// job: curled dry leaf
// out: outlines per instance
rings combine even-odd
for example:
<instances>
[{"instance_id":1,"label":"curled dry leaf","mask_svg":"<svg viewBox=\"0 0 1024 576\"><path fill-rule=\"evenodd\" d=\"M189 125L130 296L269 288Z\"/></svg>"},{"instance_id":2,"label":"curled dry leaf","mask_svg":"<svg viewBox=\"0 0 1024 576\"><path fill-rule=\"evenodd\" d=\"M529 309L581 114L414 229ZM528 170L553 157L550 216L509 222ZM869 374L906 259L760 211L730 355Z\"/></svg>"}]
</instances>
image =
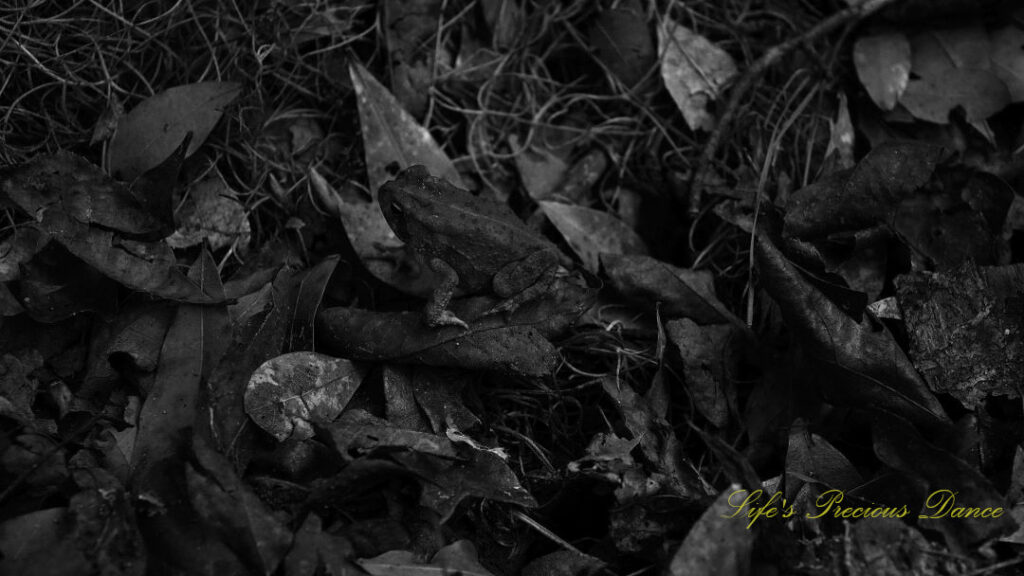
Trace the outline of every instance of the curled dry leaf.
<instances>
[{"instance_id":1,"label":"curled dry leaf","mask_svg":"<svg viewBox=\"0 0 1024 576\"><path fill-rule=\"evenodd\" d=\"M469 331L455 327L431 328L426 325L421 312L382 313L343 307L325 309L318 316L318 334L327 348L340 355L352 359L460 367L536 376L549 374L557 364L557 350L537 330L526 326L470 327Z\"/></svg>"},{"instance_id":2,"label":"curled dry leaf","mask_svg":"<svg viewBox=\"0 0 1024 576\"><path fill-rule=\"evenodd\" d=\"M219 176L214 176L199 183L190 190L188 198L178 214L179 227L167 240L168 244L174 248L187 248L208 241L211 249L215 251L237 242L243 248L249 243L251 230L244 207L236 200L234 191L229 188Z\"/></svg>"},{"instance_id":3,"label":"curled dry leaf","mask_svg":"<svg viewBox=\"0 0 1024 576\"><path fill-rule=\"evenodd\" d=\"M627 225L619 219L608 213L584 207L553 202L541 201L540 206L544 213L556 227L583 262L588 271L598 274L601 254L647 254L647 249L642 239Z\"/></svg>"},{"instance_id":4,"label":"curled dry leaf","mask_svg":"<svg viewBox=\"0 0 1024 576\"><path fill-rule=\"evenodd\" d=\"M886 110L893 110L907 86L910 77L911 59L911 45L906 36L898 32L888 31L862 36L854 43L853 54L857 75L868 94L879 108Z\"/></svg>"},{"instance_id":5,"label":"curled dry leaf","mask_svg":"<svg viewBox=\"0 0 1024 576\"><path fill-rule=\"evenodd\" d=\"M362 381L363 373L351 361L311 352L293 352L273 358L258 367L249 380L244 397L245 411L261 428L282 442L288 438L303 440L313 437L312 424L326 426L340 414Z\"/></svg>"},{"instance_id":6,"label":"curled dry leaf","mask_svg":"<svg viewBox=\"0 0 1024 576\"><path fill-rule=\"evenodd\" d=\"M694 130L711 130L716 122L707 109L707 105L718 98L726 84L738 74L737 66L729 54L692 30L665 18L658 27L659 52L662 56L661 73L665 85L690 128Z\"/></svg>"},{"instance_id":7,"label":"curled dry leaf","mask_svg":"<svg viewBox=\"0 0 1024 576\"><path fill-rule=\"evenodd\" d=\"M171 88L144 100L118 121L116 132L110 142L107 150L110 174L123 181L130 181L159 164L172 154L189 132L193 132L194 137L185 156L193 154L203 143L223 114L223 109L238 97L241 92L241 85L234 82L201 82Z\"/></svg>"}]
</instances>

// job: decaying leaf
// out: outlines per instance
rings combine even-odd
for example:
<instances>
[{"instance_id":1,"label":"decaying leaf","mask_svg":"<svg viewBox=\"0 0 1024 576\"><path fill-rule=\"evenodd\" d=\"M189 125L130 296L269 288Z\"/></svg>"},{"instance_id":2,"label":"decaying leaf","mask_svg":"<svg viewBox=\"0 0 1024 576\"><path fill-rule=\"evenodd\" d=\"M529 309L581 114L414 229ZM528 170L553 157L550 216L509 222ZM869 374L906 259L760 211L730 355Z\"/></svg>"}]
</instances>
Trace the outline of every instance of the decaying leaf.
<instances>
[{"instance_id":1,"label":"decaying leaf","mask_svg":"<svg viewBox=\"0 0 1024 576\"><path fill-rule=\"evenodd\" d=\"M4 556L0 561L0 572L7 574L32 574L83 575L92 572L95 568L71 537L74 527L74 520L67 508L47 508L7 520L0 525L0 552Z\"/></svg>"},{"instance_id":2,"label":"decaying leaf","mask_svg":"<svg viewBox=\"0 0 1024 576\"><path fill-rule=\"evenodd\" d=\"M658 311L666 318L687 317L699 324L713 324L728 321L745 328L742 322L719 301L714 290L713 276L710 271L703 271L682 269L650 257L641 255L620 255L607 253L600 256L600 261L613 286L621 294L636 303L652 309L658 303Z\"/></svg>"},{"instance_id":3,"label":"decaying leaf","mask_svg":"<svg viewBox=\"0 0 1024 576\"><path fill-rule=\"evenodd\" d=\"M186 478L190 500L201 517L213 526L216 531L253 573L268 575L273 574L286 555L292 543L292 533L287 527L252 491L236 474L229 463L197 435L192 443L196 462L186 465Z\"/></svg>"},{"instance_id":4,"label":"decaying leaf","mask_svg":"<svg viewBox=\"0 0 1024 576\"><path fill-rule=\"evenodd\" d=\"M512 134L508 137L510 145L515 152L514 160L522 183L530 197L536 201L547 200L556 192L558 184L562 181L568 169L567 161L562 156L547 148L536 144L527 147L522 144L517 134Z\"/></svg>"},{"instance_id":5,"label":"decaying leaf","mask_svg":"<svg viewBox=\"0 0 1024 576\"><path fill-rule=\"evenodd\" d=\"M890 518L866 518L852 523L845 540L846 556L845 568L850 576L904 575L917 576L928 576L947 570L956 573L971 572L972 564L969 557L946 557L937 551L935 546L929 542L919 530L898 519Z\"/></svg>"},{"instance_id":6,"label":"decaying leaf","mask_svg":"<svg viewBox=\"0 0 1024 576\"><path fill-rule=\"evenodd\" d=\"M387 166L396 161L401 169L418 164L426 166L430 173L443 177L459 188L466 188L457 170L428 131L417 123L412 116L401 107L392 94L377 81L361 64L355 63L350 68L350 74L357 94L370 190L375 195L378 188L388 179Z\"/></svg>"},{"instance_id":7,"label":"decaying leaf","mask_svg":"<svg viewBox=\"0 0 1024 576\"><path fill-rule=\"evenodd\" d=\"M454 459L457 457L454 446L446 437L417 431L399 428L385 420L377 418L362 410L356 409L346 412L341 418L329 426L329 433L336 450L343 455L353 456L372 453L376 451L410 450L419 453Z\"/></svg>"},{"instance_id":8,"label":"decaying leaf","mask_svg":"<svg viewBox=\"0 0 1024 576\"><path fill-rule=\"evenodd\" d=\"M707 105L718 98L727 84L738 74L737 66L730 55L707 39L688 28L665 18L658 27L659 52L662 56L661 73L665 85L690 128L694 130L712 130L716 121L707 109Z\"/></svg>"},{"instance_id":9,"label":"decaying leaf","mask_svg":"<svg viewBox=\"0 0 1024 576\"><path fill-rule=\"evenodd\" d=\"M900 101L916 118L945 125L949 120L949 112L960 106L965 112L968 123L982 121L1004 108L1011 100L1006 84L996 74L989 70L989 51L987 33L979 27L962 28L919 33L910 38L913 59L911 71L914 75L909 81Z\"/></svg>"},{"instance_id":10,"label":"decaying leaf","mask_svg":"<svg viewBox=\"0 0 1024 576\"><path fill-rule=\"evenodd\" d=\"M428 561L409 551L390 551L376 557L356 561L362 569L373 576L419 576L451 574L455 573L467 576L493 576L491 572L485 569L479 562L475 547L470 540L459 540L441 549Z\"/></svg>"},{"instance_id":11,"label":"decaying leaf","mask_svg":"<svg viewBox=\"0 0 1024 576\"><path fill-rule=\"evenodd\" d=\"M1024 31L1016 26L1005 26L992 31L990 35L992 70L1005 84L1009 92L1012 103L1024 100Z\"/></svg>"},{"instance_id":12,"label":"decaying leaf","mask_svg":"<svg viewBox=\"0 0 1024 576\"><path fill-rule=\"evenodd\" d=\"M657 56L645 15L644 8L639 0L629 0L625 2L620 2L602 11L596 22L591 26L589 36L598 58L628 89L636 86L652 69Z\"/></svg>"},{"instance_id":13,"label":"decaying leaf","mask_svg":"<svg viewBox=\"0 0 1024 576\"><path fill-rule=\"evenodd\" d=\"M597 274L600 266L600 255L605 254L647 254L647 249L642 239L627 225L611 214L585 207L545 201L540 203L541 208L580 258L588 271Z\"/></svg>"},{"instance_id":14,"label":"decaying leaf","mask_svg":"<svg viewBox=\"0 0 1024 576\"><path fill-rule=\"evenodd\" d=\"M294 352L276 357L262 364L252 375L247 385L244 399L246 413L262 428L280 441L290 438L301 440L313 437L312 424L326 426L339 415L362 381L362 371L349 361L311 352Z\"/></svg>"},{"instance_id":15,"label":"decaying leaf","mask_svg":"<svg viewBox=\"0 0 1024 576\"><path fill-rule=\"evenodd\" d=\"M738 511L734 506L735 497L734 493L742 490L739 484L733 484L719 494L718 498L707 509L690 531L672 558L668 572L672 576L684 576L692 574L714 574L722 576L740 576L749 573L750 559L755 533L747 528L747 523L743 517L734 517Z\"/></svg>"},{"instance_id":16,"label":"decaying leaf","mask_svg":"<svg viewBox=\"0 0 1024 576\"><path fill-rule=\"evenodd\" d=\"M54 210L62 211L79 223L92 224L134 236L148 236L158 233L165 225L138 196L142 195L125 184L113 180L84 158L68 152L59 152L52 155L40 155L0 176L3 194L26 213L38 221L43 219L46 212Z\"/></svg>"},{"instance_id":17,"label":"decaying leaf","mask_svg":"<svg viewBox=\"0 0 1024 576\"><path fill-rule=\"evenodd\" d=\"M423 482L420 503L438 513L441 523L448 520L460 502L469 497L483 498L531 508L538 506L536 500L521 484L506 462L491 451L469 450L470 460L455 460L417 452L399 452L392 455L393 459L420 477L428 480Z\"/></svg>"},{"instance_id":18,"label":"decaying leaf","mask_svg":"<svg viewBox=\"0 0 1024 576\"><path fill-rule=\"evenodd\" d=\"M148 170L158 165L172 154L189 132L193 132L193 139L185 156L191 155L202 145L222 115L224 108L237 98L241 91L241 85L233 82L202 82L170 88L145 100L121 117L107 150L110 174L122 181L131 181Z\"/></svg>"},{"instance_id":19,"label":"decaying leaf","mask_svg":"<svg viewBox=\"0 0 1024 576\"><path fill-rule=\"evenodd\" d=\"M227 312L225 307L180 306L166 334L160 354L160 362L153 387L146 399L139 416L139 428L131 463L135 486L145 490L150 489L155 477L164 475L170 463L187 445L188 431L194 427L198 412L198 399L201 381L208 376L225 351L229 333ZM213 294L222 293L222 288L216 266L208 251L204 251L190 271L190 276Z\"/></svg>"},{"instance_id":20,"label":"decaying leaf","mask_svg":"<svg viewBox=\"0 0 1024 576\"><path fill-rule=\"evenodd\" d=\"M889 221L901 202L922 187L931 177L943 153L941 148L929 144L916 142L888 142L875 148L851 171L837 172L796 192L790 197L785 218L785 235L807 238L845 231L855 231Z\"/></svg>"},{"instance_id":21,"label":"decaying leaf","mask_svg":"<svg viewBox=\"0 0 1024 576\"><path fill-rule=\"evenodd\" d=\"M173 235L167 238L168 244L174 248L186 248L208 241L211 249L215 251L236 242L243 248L249 244L251 230L245 209L235 198L235 194L219 176L213 176L193 186L189 192L188 198L178 214L180 225Z\"/></svg>"},{"instance_id":22,"label":"decaying leaf","mask_svg":"<svg viewBox=\"0 0 1024 576\"><path fill-rule=\"evenodd\" d=\"M860 474L846 456L820 435L807 431L805 422L799 421L793 427L789 436L789 443L786 459L786 499L794 500L798 491L807 482L813 481L822 483L829 489L849 491L861 486L864 482Z\"/></svg>"},{"instance_id":23,"label":"decaying leaf","mask_svg":"<svg viewBox=\"0 0 1024 576\"><path fill-rule=\"evenodd\" d=\"M736 404L736 392L733 382L737 375L739 334L734 326L725 324L700 326L690 319L668 321L666 326L669 336L682 357L684 374L690 395L698 410L715 426L724 427L728 421L730 407Z\"/></svg>"},{"instance_id":24,"label":"decaying leaf","mask_svg":"<svg viewBox=\"0 0 1024 576\"><path fill-rule=\"evenodd\" d=\"M905 419L892 414L879 414L873 419L872 426L875 453L882 462L908 475L922 479L929 487L930 506L927 500L920 514L935 518L919 518L919 525L941 530L948 539L965 546L998 536L1012 533L1016 528L1016 523L1010 515L1005 513L994 517L952 515L952 506L968 506L981 509L1010 508L987 478L969 464L946 450L933 444ZM946 514L939 514L942 501L947 503ZM953 496L950 502L945 496Z\"/></svg>"},{"instance_id":25,"label":"decaying leaf","mask_svg":"<svg viewBox=\"0 0 1024 576\"><path fill-rule=\"evenodd\" d=\"M827 401L871 410L886 409L922 425L940 425L948 420L944 410L886 328L873 325L869 318L856 323L823 294L809 284L764 234L759 231L755 245L756 259L764 287L778 305L788 326L800 340L807 353L805 362L819 370L820 392Z\"/></svg>"},{"instance_id":26,"label":"decaying leaf","mask_svg":"<svg viewBox=\"0 0 1024 576\"><path fill-rule=\"evenodd\" d=\"M432 366L450 366L531 375L544 375L555 369L557 354L554 346L532 327L522 326L471 327L468 331L457 327L433 328L426 326L421 312L378 313L351 308L336 307L323 310L318 317L318 330L326 347L341 356L360 360L420 363Z\"/></svg>"},{"instance_id":27,"label":"decaying leaf","mask_svg":"<svg viewBox=\"0 0 1024 576\"><path fill-rule=\"evenodd\" d=\"M911 59L911 44L903 33L888 31L861 36L854 44L853 55L857 76L874 102L883 110L893 110L906 88L910 77Z\"/></svg>"}]
</instances>

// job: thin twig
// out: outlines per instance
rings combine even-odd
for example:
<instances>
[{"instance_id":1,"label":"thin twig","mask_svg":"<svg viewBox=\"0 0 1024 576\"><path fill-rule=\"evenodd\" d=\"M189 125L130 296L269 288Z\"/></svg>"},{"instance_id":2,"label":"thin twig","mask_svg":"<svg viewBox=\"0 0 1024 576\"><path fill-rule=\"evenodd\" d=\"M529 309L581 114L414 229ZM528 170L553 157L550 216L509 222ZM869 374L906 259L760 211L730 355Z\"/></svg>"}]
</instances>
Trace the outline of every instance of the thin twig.
<instances>
[{"instance_id":1,"label":"thin twig","mask_svg":"<svg viewBox=\"0 0 1024 576\"><path fill-rule=\"evenodd\" d=\"M689 201L689 212L692 217L699 213L702 202L704 182L708 179L712 168L712 163L737 114L742 100L758 78L771 67L802 45L813 41L839 27L867 17L884 8L894 4L901 0L864 0L864 1L840 11L825 19L804 33L769 49L747 69L734 86L723 112L715 129L711 134L697 163L691 174L688 188L690 192Z\"/></svg>"}]
</instances>

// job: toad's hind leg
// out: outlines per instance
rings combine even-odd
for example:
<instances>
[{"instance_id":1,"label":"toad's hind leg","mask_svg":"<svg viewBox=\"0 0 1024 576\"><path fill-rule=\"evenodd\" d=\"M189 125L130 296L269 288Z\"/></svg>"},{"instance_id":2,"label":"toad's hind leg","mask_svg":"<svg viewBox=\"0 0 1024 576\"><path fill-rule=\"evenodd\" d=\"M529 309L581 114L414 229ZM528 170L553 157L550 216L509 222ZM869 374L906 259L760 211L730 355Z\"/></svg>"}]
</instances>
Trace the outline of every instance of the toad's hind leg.
<instances>
[{"instance_id":1,"label":"toad's hind leg","mask_svg":"<svg viewBox=\"0 0 1024 576\"><path fill-rule=\"evenodd\" d=\"M488 315L500 312L513 312L522 304L539 296L548 291L557 274L558 266L558 259L556 254L548 251L539 251L509 264L496 273L492 281L494 293L505 300L483 313Z\"/></svg>"}]
</instances>

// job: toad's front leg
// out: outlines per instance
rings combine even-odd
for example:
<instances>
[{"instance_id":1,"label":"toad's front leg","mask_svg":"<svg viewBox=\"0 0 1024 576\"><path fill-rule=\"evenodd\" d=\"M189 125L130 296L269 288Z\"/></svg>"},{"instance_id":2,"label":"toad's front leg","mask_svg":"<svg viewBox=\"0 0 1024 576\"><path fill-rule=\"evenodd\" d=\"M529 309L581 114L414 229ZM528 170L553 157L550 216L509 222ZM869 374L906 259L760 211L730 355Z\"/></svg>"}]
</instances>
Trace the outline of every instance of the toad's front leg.
<instances>
[{"instance_id":1,"label":"toad's front leg","mask_svg":"<svg viewBox=\"0 0 1024 576\"><path fill-rule=\"evenodd\" d=\"M433 258L427 263L440 280L430 296L425 308L425 312L427 324L432 327L445 326L459 326L468 330L468 325L448 309L448 305L460 281L457 271L447 263L438 258Z\"/></svg>"}]
</instances>

